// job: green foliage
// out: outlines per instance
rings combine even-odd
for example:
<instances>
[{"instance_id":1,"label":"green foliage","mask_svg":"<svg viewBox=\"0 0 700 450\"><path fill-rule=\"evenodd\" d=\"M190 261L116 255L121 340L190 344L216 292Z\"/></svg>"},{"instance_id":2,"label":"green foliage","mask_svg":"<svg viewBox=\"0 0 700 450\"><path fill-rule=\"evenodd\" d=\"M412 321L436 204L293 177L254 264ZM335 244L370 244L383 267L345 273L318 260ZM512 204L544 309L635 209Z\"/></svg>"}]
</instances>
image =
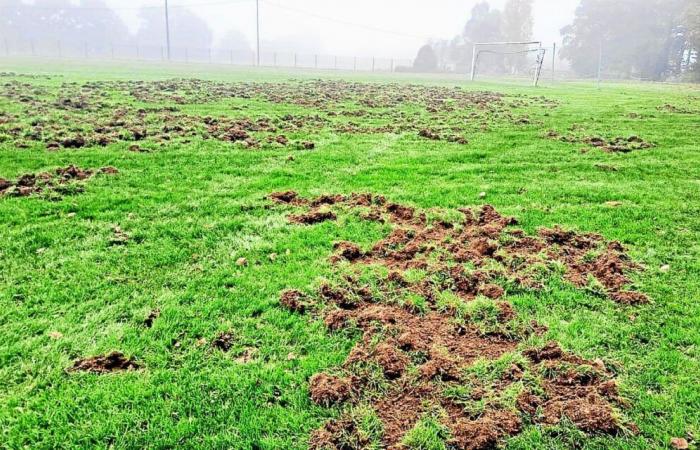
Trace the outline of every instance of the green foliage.
<instances>
[{"instance_id":1,"label":"green foliage","mask_svg":"<svg viewBox=\"0 0 700 450\"><path fill-rule=\"evenodd\" d=\"M412 429L407 432L402 441L403 445L412 450L443 450L447 449L445 441L449 438L449 429L434 416L428 416L421 419Z\"/></svg>"}]
</instances>

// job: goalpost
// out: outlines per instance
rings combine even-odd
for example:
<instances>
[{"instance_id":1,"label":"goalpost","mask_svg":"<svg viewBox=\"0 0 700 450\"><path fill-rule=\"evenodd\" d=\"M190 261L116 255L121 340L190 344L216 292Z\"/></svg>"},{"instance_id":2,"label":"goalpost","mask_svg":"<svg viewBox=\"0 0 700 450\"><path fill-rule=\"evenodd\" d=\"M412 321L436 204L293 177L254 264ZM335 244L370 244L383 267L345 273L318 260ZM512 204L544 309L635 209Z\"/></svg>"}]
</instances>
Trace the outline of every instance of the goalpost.
<instances>
[{"instance_id":1,"label":"goalpost","mask_svg":"<svg viewBox=\"0 0 700 450\"><path fill-rule=\"evenodd\" d=\"M533 81L533 86L537 87L539 80L546 53L546 49L542 47L542 41L529 41L525 42L495 42L473 43L473 51L471 71L471 81L475 81L479 59L479 55L484 54L513 55L536 53L536 60L534 68ZM525 46L526 48L522 50L510 50L508 49L516 46ZM506 47L506 50L498 50L498 47ZM537 48L530 48L536 44Z\"/></svg>"}]
</instances>

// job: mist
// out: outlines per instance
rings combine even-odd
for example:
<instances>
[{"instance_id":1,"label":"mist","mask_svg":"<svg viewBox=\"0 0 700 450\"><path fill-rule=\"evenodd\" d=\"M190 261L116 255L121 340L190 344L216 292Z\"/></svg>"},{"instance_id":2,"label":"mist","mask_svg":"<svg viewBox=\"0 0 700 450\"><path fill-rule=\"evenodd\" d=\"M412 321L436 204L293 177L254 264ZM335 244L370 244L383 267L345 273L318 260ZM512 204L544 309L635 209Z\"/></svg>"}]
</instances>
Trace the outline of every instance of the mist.
<instances>
[{"instance_id":1,"label":"mist","mask_svg":"<svg viewBox=\"0 0 700 450\"><path fill-rule=\"evenodd\" d=\"M336 68L376 68L378 64L388 70L403 66L425 71L464 71L470 69L473 41L539 40L550 58L559 48L556 63L559 70L572 70L574 75L590 77L603 72L610 76L646 79L667 79L693 72L697 65L698 4L691 0L490 0L439 0L435 2L377 1L332 2L317 0L259 0L260 59L266 64L296 65L332 65ZM171 55L167 55L164 7L159 0L132 0L128 2L113 0L1 0L0 35L3 39L6 53L85 56L110 54L124 57L222 61L256 64L256 0L192 0L170 1L169 12ZM530 70L537 57L533 48L507 46L502 53L524 52L517 63L505 56L484 55L483 71L516 74ZM424 58L419 68L415 63L420 51ZM620 17L625 17L624 27L619 24Z\"/></svg>"}]
</instances>

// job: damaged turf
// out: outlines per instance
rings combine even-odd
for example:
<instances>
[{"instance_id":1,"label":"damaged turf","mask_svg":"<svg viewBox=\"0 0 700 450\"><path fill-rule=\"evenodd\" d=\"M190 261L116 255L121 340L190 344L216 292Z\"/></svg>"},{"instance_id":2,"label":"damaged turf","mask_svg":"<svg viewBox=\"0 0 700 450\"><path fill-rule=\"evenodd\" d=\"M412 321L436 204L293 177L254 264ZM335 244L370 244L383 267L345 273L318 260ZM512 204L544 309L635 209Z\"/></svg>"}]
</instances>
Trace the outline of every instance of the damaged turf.
<instances>
[{"instance_id":1,"label":"damaged turf","mask_svg":"<svg viewBox=\"0 0 700 450\"><path fill-rule=\"evenodd\" d=\"M319 310L329 331L347 328L358 330L362 335L342 366L311 378L309 391L313 402L325 406L342 404L344 412L311 435L311 448L400 447L428 421L444 428L447 444L458 449L494 448L506 438L520 432L525 424L555 425L564 420L589 433L615 434L635 427L620 421L618 411L625 403L619 396L614 375L601 361L589 361L561 349L556 342L540 348L522 348L527 336L543 334L543 326L520 319L509 302L503 300L506 285L535 290L541 287L540 271L553 264L564 267L566 278L577 286L588 287L593 281L607 298L629 304L647 299L640 293L626 290L628 272L638 269L618 242L605 242L600 235L576 233L558 228L540 230L537 236L530 236L512 227L517 221L501 215L488 204L478 210L460 209L465 218L459 223L440 221L429 223L424 213L368 193L303 199L293 192L270 194L269 199L313 211L317 208L362 209L362 215L385 218L393 227L388 236L366 250L350 242L336 243L332 261L339 265L339 281L322 284L316 295L308 296L298 291L284 291L280 304L296 312ZM371 433L363 428L370 421L381 423L381 432ZM386 272L371 269L382 266Z\"/></svg>"},{"instance_id":2,"label":"damaged turf","mask_svg":"<svg viewBox=\"0 0 700 450\"><path fill-rule=\"evenodd\" d=\"M89 169L82 169L73 165L56 169L52 172L44 172L36 174L25 174L13 181L0 178L0 196L9 196L22 197L42 193L53 193L59 195L69 194L75 192L81 192L82 186L75 184L77 182L89 179L95 175L96 171ZM112 167L103 167L96 172L104 174L115 174L119 171Z\"/></svg>"}]
</instances>

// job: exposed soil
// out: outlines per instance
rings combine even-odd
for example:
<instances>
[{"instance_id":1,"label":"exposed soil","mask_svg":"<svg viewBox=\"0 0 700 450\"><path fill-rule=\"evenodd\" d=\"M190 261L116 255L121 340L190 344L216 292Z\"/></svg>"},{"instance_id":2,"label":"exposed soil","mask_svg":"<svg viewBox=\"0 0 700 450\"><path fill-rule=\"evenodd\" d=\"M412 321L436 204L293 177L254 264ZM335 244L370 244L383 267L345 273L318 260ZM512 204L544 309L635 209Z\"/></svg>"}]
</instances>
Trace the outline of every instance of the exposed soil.
<instances>
[{"instance_id":1,"label":"exposed soil","mask_svg":"<svg viewBox=\"0 0 700 450\"><path fill-rule=\"evenodd\" d=\"M527 236L523 231L512 228L516 219L502 216L489 204L477 210L461 209L464 219L456 223L427 220L425 214L409 206L395 204L373 194L328 195L306 200L291 191L268 196L279 204L313 209L321 205L346 212L357 208L388 219L393 231L366 251L351 242L336 242L332 262L351 262L351 270L338 266L337 281L323 283L313 297L294 291L282 292L280 303L292 311L318 311L330 332L346 328L359 331L360 337L342 367L311 377L310 386L311 400L323 406L344 404L344 412L311 435L310 448L363 448L371 444L398 449L403 437L426 415L439 408L442 422L450 429L449 445L461 449L483 449L497 447L506 437L519 433L524 422L552 425L566 419L585 432L614 434L635 426L619 422L617 411L626 404L619 396L613 374L601 361L589 361L561 349L557 343L521 350L527 337L545 332L541 325L520 319L505 295L512 289L538 289L544 281L538 278L536 269L553 263L566 267L566 278L578 286L588 286L589 277L595 280L610 299L627 303L626 297L644 300L643 294L626 290L628 273L640 269L628 258L619 242L605 242L599 235L578 233L557 227L540 230L537 236ZM369 404L384 427L380 442L372 442L350 405ZM379 265L388 270L388 277L367 269ZM407 271L419 268L425 275L417 279Z\"/></svg>"},{"instance_id":2,"label":"exposed soil","mask_svg":"<svg viewBox=\"0 0 700 450\"><path fill-rule=\"evenodd\" d=\"M116 351L103 356L96 356L84 359L76 360L70 370L73 371L80 371L101 374L121 371L136 370L140 368L138 364L132 359L128 358L121 352Z\"/></svg>"},{"instance_id":3,"label":"exposed soil","mask_svg":"<svg viewBox=\"0 0 700 450\"><path fill-rule=\"evenodd\" d=\"M319 210L313 210L307 213L295 215L289 215L288 218L289 222L292 223L310 225L320 223L325 221L329 221L336 220L336 216L333 212L329 211Z\"/></svg>"},{"instance_id":4,"label":"exposed soil","mask_svg":"<svg viewBox=\"0 0 700 450\"><path fill-rule=\"evenodd\" d=\"M220 350L224 352L228 352L234 344L234 337L232 333L226 332L227 333L222 333L215 338L212 342L212 347Z\"/></svg>"},{"instance_id":5,"label":"exposed soil","mask_svg":"<svg viewBox=\"0 0 700 450\"><path fill-rule=\"evenodd\" d=\"M608 153L627 153L638 150L654 148L655 144L648 142L638 136L634 135L627 137L604 138L599 136L585 136L575 132L580 130L575 126L571 133L564 135L552 130L548 131L545 135L546 138L571 143L582 144L586 144L593 148L597 148Z\"/></svg>"},{"instance_id":6,"label":"exposed soil","mask_svg":"<svg viewBox=\"0 0 700 450\"><path fill-rule=\"evenodd\" d=\"M145 148L138 144L145 140L162 145L179 140L184 142L193 138L212 139L253 149L290 147L302 150L312 150L317 146L312 140L290 140L289 134L330 131L342 134L409 133L426 139L468 144L467 134L487 131L490 125L501 123L528 125L533 122L516 111L533 105L545 111L558 105L542 97L508 96L499 93L467 91L458 87L444 87L403 84L383 84L317 80L270 83L230 83L198 80L136 81L110 81L62 84L57 87L40 86L27 81L11 79L0 85L0 95L21 106L22 114L0 113L0 142L9 140L17 148L25 148L35 143L43 143L48 150L73 149L95 146L105 146L115 142L129 142L129 151L142 152ZM283 114L273 117L245 115L244 107L232 106L233 113L220 117L200 116L182 113L181 105L193 105L235 99L294 105L306 109L301 115ZM132 100L160 106L134 108ZM406 106L421 108L422 114L408 113ZM365 119L362 124L355 121L359 118Z\"/></svg>"},{"instance_id":7,"label":"exposed soil","mask_svg":"<svg viewBox=\"0 0 700 450\"><path fill-rule=\"evenodd\" d=\"M82 186L76 183L93 177L97 171L90 169L82 169L73 165L62 168L58 168L51 172L44 172L36 174L29 173L21 176L13 181L0 178L0 196L11 196L20 197L29 196L33 194L46 193L61 195L73 193L81 191ZM108 174L113 174L118 173L117 169L110 167L105 167L98 170L97 173Z\"/></svg>"}]
</instances>

